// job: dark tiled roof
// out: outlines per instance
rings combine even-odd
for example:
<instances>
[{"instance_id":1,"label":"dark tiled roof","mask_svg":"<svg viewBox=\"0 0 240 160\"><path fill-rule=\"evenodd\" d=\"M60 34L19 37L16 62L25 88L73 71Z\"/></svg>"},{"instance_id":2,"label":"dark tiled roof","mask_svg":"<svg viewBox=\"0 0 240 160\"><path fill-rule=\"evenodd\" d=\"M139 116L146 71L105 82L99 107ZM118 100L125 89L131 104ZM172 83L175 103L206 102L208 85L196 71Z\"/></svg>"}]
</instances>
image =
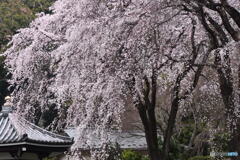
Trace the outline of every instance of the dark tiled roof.
<instances>
[{"instance_id":1,"label":"dark tiled roof","mask_svg":"<svg viewBox=\"0 0 240 160\"><path fill-rule=\"evenodd\" d=\"M41 128L27 121L23 118L16 114L11 114L13 113L6 114L0 113L0 146L4 144L25 143L44 144L57 146L58 145L69 145L69 146L73 143L73 139L70 138L70 137L58 135Z\"/></svg>"},{"instance_id":2,"label":"dark tiled roof","mask_svg":"<svg viewBox=\"0 0 240 160\"><path fill-rule=\"evenodd\" d=\"M0 117L0 143L8 143L17 142L21 141L22 137L20 137L16 130L11 123L10 120L7 115L3 115L3 113Z\"/></svg>"}]
</instances>

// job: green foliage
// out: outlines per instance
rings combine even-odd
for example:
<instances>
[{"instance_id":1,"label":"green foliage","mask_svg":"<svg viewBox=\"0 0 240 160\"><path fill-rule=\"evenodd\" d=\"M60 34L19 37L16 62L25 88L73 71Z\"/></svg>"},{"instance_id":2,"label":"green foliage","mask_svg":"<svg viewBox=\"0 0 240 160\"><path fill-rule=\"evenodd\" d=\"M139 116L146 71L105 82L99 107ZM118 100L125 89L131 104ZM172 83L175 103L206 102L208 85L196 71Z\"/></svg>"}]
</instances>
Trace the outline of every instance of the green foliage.
<instances>
[{"instance_id":1,"label":"green foliage","mask_svg":"<svg viewBox=\"0 0 240 160\"><path fill-rule=\"evenodd\" d=\"M141 155L138 153L134 152L130 150L127 150L123 152L122 155L122 159L125 160L141 160Z\"/></svg>"},{"instance_id":2,"label":"green foliage","mask_svg":"<svg viewBox=\"0 0 240 160\"><path fill-rule=\"evenodd\" d=\"M10 41L11 37L15 34L18 29L22 28L27 27L32 20L36 17L35 14L39 12L51 13L50 12L48 8L49 8L55 0L2 0L4 1L0 1L0 53L3 52L6 48L6 44Z\"/></svg>"},{"instance_id":3,"label":"green foliage","mask_svg":"<svg viewBox=\"0 0 240 160\"><path fill-rule=\"evenodd\" d=\"M226 133L219 133L215 134L213 141L215 145L219 151L227 151L228 149L228 143L230 140L230 136L229 134L225 132Z\"/></svg>"},{"instance_id":4,"label":"green foliage","mask_svg":"<svg viewBox=\"0 0 240 160\"><path fill-rule=\"evenodd\" d=\"M190 157L196 154L196 153L191 150L193 149L187 149L188 146L191 138L194 131L195 123L192 116L190 116L182 120L182 126L180 131L181 131L180 133L173 135L173 136L170 142L169 159L170 160L186 160ZM198 123L198 129L197 127L196 134L197 134L201 133L204 129L205 125L204 123L200 123L199 125ZM159 143L159 147L161 151L163 146L163 141L161 137L158 138Z\"/></svg>"},{"instance_id":5,"label":"green foliage","mask_svg":"<svg viewBox=\"0 0 240 160\"><path fill-rule=\"evenodd\" d=\"M194 156L196 157L192 157L187 160L212 160L214 159L209 156Z\"/></svg>"},{"instance_id":6,"label":"green foliage","mask_svg":"<svg viewBox=\"0 0 240 160\"><path fill-rule=\"evenodd\" d=\"M5 67L4 69L4 63L5 57L4 56L0 56L0 80L6 77L7 71Z\"/></svg>"},{"instance_id":7,"label":"green foliage","mask_svg":"<svg viewBox=\"0 0 240 160\"><path fill-rule=\"evenodd\" d=\"M194 127L194 122L191 120L189 120L185 122L184 126L181 130L181 132L178 137L179 144L180 143L186 145L188 145L189 142L193 133Z\"/></svg>"},{"instance_id":8,"label":"green foliage","mask_svg":"<svg viewBox=\"0 0 240 160\"><path fill-rule=\"evenodd\" d=\"M51 157L53 158L45 158L42 160L57 160L57 158L55 157Z\"/></svg>"},{"instance_id":9,"label":"green foliage","mask_svg":"<svg viewBox=\"0 0 240 160\"><path fill-rule=\"evenodd\" d=\"M184 150L179 141L176 137L173 137L171 140L170 144L169 159L170 160L185 159L182 157L185 157L184 152ZM159 140L159 147L161 150L163 146L163 142L162 138L157 139Z\"/></svg>"},{"instance_id":10,"label":"green foliage","mask_svg":"<svg viewBox=\"0 0 240 160\"><path fill-rule=\"evenodd\" d=\"M124 150L121 155L121 159L124 160L147 160L149 159L145 156L144 156L141 154L137 152L135 152L131 150Z\"/></svg>"},{"instance_id":11,"label":"green foliage","mask_svg":"<svg viewBox=\"0 0 240 160\"><path fill-rule=\"evenodd\" d=\"M34 17L34 15L32 11L23 3L19 0L6 0L0 2L0 52L4 51L4 50L6 47L5 46L9 41L10 40L12 35L16 33L16 31L20 28L26 27Z\"/></svg>"},{"instance_id":12,"label":"green foliage","mask_svg":"<svg viewBox=\"0 0 240 160\"><path fill-rule=\"evenodd\" d=\"M0 54L6 50L8 42L10 41L12 36L16 33L18 29L22 28L27 27L32 20L37 16L34 15L38 12L40 12L51 13L48 9L50 6L55 0L1 0L0 3ZM0 107L4 102L4 97L9 94L9 93L8 89L9 85L7 82L7 73L7 69L4 68L4 57L0 55Z\"/></svg>"},{"instance_id":13,"label":"green foliage","mask_svg":"<svg viewBox=\"0 0 240 160\"><path fill-rule=\"evenodd\" d=\"M22 0L24 4L28 6L34 13L44 12L46 13L50 13L49 7L50 7L55 0Z\"/></svg>"},{"instance_id":14,"label":"green foliage","mask_svg":"<svg viewBox=\"0 0 240 160\"><path fill-rule=\"evenodd\" d=\"M6 80L7 78L7 70L8 69L4 68L4 61L5 57L1 56L0 57L0 106L2 106L4 102L4 97L7 96L9 92L8 89L7 89L9 85L8 84Z\"/></svg>"}]
</instances>

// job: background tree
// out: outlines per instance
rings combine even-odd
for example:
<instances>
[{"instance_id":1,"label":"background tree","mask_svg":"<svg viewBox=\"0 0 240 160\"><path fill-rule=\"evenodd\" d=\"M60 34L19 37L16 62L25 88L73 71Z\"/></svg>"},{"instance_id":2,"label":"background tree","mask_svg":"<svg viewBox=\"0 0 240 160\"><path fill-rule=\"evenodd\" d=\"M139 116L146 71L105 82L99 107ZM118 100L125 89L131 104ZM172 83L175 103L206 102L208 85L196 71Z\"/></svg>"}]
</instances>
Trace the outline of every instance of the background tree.
<instances>
[{"instance_id":1,"label":"background tree","mask_svg":"<svg viewBox=\"0 0 240 160\"><path fill-rule=\"evenodd\" d=\"M50 11L49 8L53 3L54 2L56 1L54 0L22 0L23 3L30 8L32 12L37 13L43 12L46 13L51 13L51 9Z\"/></svg>"},{"instance_id":2,"label":"background tree","mask_svg":"<svg viewBox=\"0 0 240 160\"><path fill-rule=\"evenodd\" d=\"M17 29L21 27L26 27L29 22L33 19L33 14L29 8L22 3L22 2L18 0L14 0L12 1L1 1L0 4L0 54L4 51L5 51L7 47L7 43L11 40L11 36L16 33ZM7 70L4 66L4 55L0 57L0 105L3 105L4 101L4 97L9 94L9 90L8 89L9 85L7 81Z\"/></svg>"},{"instance_id":3,"label":"background tree","mask_svg":"<svg viewBox=\"0 0 240 160\"><path fill-rule=\"evenodd\" d=\"M48 9L53 2L54 1L47 1L41 0L37 1L33 0L24 1L18 0L5 0L0 2L0 106L3 105L5 96L10 94L12 89L8 89L9 85L7 81L10 77L10 76L7 71L7 69L4 65L4 61L5 57L1 55L8 47L7 45L10 41L12 36L17 33L17 30L21 28L27 27L32 20L36 17L35 14L39 12L44 12L49 13L49 9Z\"/></svg>"},{"instance_id":4,"label":"background tree","mask_svg":"<svg viewBox=\"0 0 240 160\"><path fill-rule=\"evenodd\" d=\"M202 24L210 36L210 38L214 44L215 51L213 52L214 62L211 63L218 75L218 80L220 92L218 93L222 96L222 101L225 107L225 117L227 121L226 124L226 128L230 136L230 140L228 145L228 149L232 151L240 151L240 147L237 142L239 139L239 81L239 65L237 61L239 50L239 26L240 28L239 19L240 14L239 11L239 2L222 0L217 2L213 1L185 1L185 9L196 14L202 22Z\"/></svg>"},{"instance_id":5,"label":"background tree","mask_svg":"<svg viewBox=\"0 0 240 160\"><path fill-rule=\"evenodd\" d=\"M0 50L1 52L4 51L7 44L11 39L12 35L17 33L16 30L22 27L28 27L26 26L30 23L34 16L33 12L22 2L18 0L14 0L12 1L1 1L0 4L0 21L1 19L0 28Z\"/></svg>"}]
</instances>

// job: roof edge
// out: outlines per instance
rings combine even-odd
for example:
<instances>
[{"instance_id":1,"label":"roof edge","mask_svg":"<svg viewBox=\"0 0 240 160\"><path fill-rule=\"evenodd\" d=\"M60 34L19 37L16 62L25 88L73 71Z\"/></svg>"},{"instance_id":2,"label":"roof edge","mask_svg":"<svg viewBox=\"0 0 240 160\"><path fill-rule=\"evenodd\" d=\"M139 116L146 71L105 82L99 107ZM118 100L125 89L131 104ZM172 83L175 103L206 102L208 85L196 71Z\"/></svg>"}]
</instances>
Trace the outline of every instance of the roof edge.
<instances>
[{"instance_id":1,"label":"roof edge","mask_svg":"<svg viewBox=\"0 0 240 160\"><path fill-rule=\"evenodd\" d=\"M0 144L0 147L14 146L23 145L37 146L42 147L48 147L52 148L50 147L59 148L70 148L72 144L60 144L62 145L58 144L48 144L50 143L46 144L42 144L31 142L19 142L15 143L10 143Z\"/></svg>"}]
</instances>

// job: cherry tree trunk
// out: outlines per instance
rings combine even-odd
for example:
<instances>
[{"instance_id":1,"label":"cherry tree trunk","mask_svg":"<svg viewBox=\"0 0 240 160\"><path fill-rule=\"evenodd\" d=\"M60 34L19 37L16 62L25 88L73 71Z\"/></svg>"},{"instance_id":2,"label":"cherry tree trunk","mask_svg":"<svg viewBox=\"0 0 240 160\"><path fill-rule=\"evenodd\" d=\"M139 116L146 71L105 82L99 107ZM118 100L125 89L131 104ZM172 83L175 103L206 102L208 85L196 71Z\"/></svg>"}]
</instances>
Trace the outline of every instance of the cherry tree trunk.
<instances>
[{"instance_id":1,"label":"cherry tree trunk","mask_svg":"<svg viewBox=\"0 0 240 160\"><path fill-rule=\"evenodd\" d=\"M138 108L138 110L142 123L144 127L146 142L147 142L148 152L150 160L161 160L160 154L160 150L158 146L158 142L157 129L156 124L155 113L154 109L148 109L152 107L150 107L144 106L146 105L140 105L142 106Z\"/></svg>"}]
</instances>

